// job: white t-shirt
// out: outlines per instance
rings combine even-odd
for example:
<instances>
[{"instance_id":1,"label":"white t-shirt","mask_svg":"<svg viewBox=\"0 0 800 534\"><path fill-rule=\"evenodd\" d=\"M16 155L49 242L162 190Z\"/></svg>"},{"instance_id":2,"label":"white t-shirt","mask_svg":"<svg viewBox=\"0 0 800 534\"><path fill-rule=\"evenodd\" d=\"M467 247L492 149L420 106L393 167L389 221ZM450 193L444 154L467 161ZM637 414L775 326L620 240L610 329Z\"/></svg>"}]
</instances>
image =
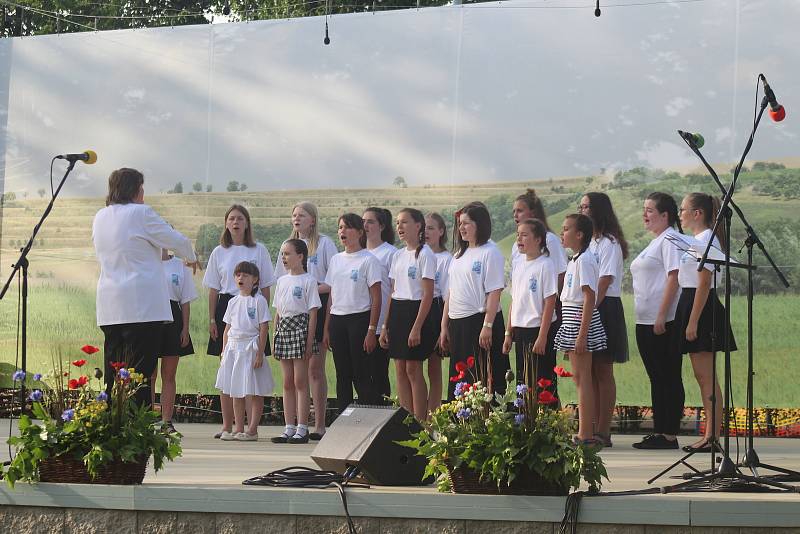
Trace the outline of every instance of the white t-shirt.
<instances>
[{"instance_id":1,"label":"white t-shirt","mask_svg":"<svg viewBox=\"0 0 800 534\"><path fill-rule=\"evenodd\" d=\"M680 264L678 272L678 281L681 288L697 288L699 284L699 273L697 270L699 263L694 255L688 252L682 252L680 259ZM703 248L698 250L695 246L697 256L701 257L709 240L712 236L711 229L709 228L694 236L694 239L702 244ZM716 236L714 236L712 244L716 248L721 250L721 246ZM715 271L715 265L708 263L704 265L704 269L711 271ZM716 283L718 288L720 281L720 272L715 272ZM714 287L712 282L711 288Z\"/></svg>"},{"instance_id":2,"label":"white t-shirt","mask_svg":"<svg viewBox=\"0 0 800 534\"><path fill-rule=\"evenodd\" d=\"M443 252L435 253L436 261L436 271L434 279L434 290L433 294L434 298L446 296L448 288L449 276L449 270L450 264L453 258L452 254L446 250L441 251Z\"/></svg>"},{"instance_id":3,"label":"white t-shirt","mask_svg":"<svg viewBox=\"0 0 800 534\"><path fill-rule=\"evenodd\" d=\"M167 287L161 266L161 248L174 250L175 255L191 261L196 260L191 241L175 230L149 206L145 204L130 203L126 204L113 204L99 210L95 216L92 228L92 238L100 271L96 295L96 317L98 326L172 320Z\"/></svg>"},{"instance_id":4,"label":"white t-shirt","mask_svg":"<svg viewBox=\"0 0 800 534\"><path fill-rule=\"evenodd\" d=\"M238 295L232 298L228 303L226 311L223 319L225 323L231 325L228 336L238 338L251 338L258 335L260 325L271 320L271 315L269 309L269 305L264 297L260 292L253 296L246 296Z\"/></svg>"},{"instance_id":5,"label":"white t-shirt","mask_svg":"<svg viewBox=\"0 0 800 534\"><path fill-rule=\"evenodd\" d=\"M510 326L524 328L536 328L541 326L543 314L544 299L558 293L558 278L552 259L544 254L529 262L526 258L519 262L512 275L512 311L510 319ZM556 320L555 309L550 319L551 323Z\"/></svg>"},{"instance_id":6,"label":"white t-shirt","mask_svg":"<svg viewBox=\"0 0 800 534\"><path fill-rule=\"evenodd\" d=\"M329 263L331 258L339 252L332 240L326 235L320 234L317 249L314 254L310 254L307 261L307 272L313 276L319 283L324 283ZM284 268L281 255L279 250L275 266L275 277L279 278L287 273L286 269ZM308 246L308 238L303 240Z\"/></svg>"},{"instance_id":7,"label":"white t-shirt","mask_svg":"<svg viewBox=\"0 0 800 534\"><path fill-rule=\"evenodd\" d=\"M394 281L394 288L391 297L397 300L409 300L420 301L423 297L422 279L435 280L436 272L436 257L428 245L424 245L416 258L416 249L400 249L393 257L390 269L389 276Z\"/></svg>"},{"instance_id":8,"label":"white t-shirt","mask_svg":"<svg viewBox=\"0 0 800 534\"><path fill-rule=\"evenodd\" d=\"M168 287L169 299L183 305L198 298L198 295L194 283L191 269L185 266L183 261L174 257L167 260L163 260L162 264Z\"/></svg>"},{"instance_id":9,"label":"white t-shirt","mask_svg":"<svg viewBox=\"0 0 800 534\"><path fill-rule=\"evenodd\" d=\"M374 249L369 250L378 260L382 268L381 279L382 284L381 288L382 296L382 302L380 315L376 333L379 335L385 320L386 311L388 307L388 302L392 292L391 285L389 278L389 271L393 257L399 250L388 242L384 242Z\"/></svg>"},{"instance_id":10,"label":"white t-shirt","mask_svg":"<svg viewBox=\"0 0 800 534\"><path fill-rule=\"evenodd\" d=\"M546 235L546 245L551 259L558 274L565 273L567 266L569 260L559 237L552 232L548 231ZM517 262L525 259L525 255L520 252L515 242L512 246L511 257L511 265L512 275Z\"/></svg>"},{"instance_id":11,"label":"white t-shirt","mask_svg":"<svg viewBox=\"0 0 800 534\"><path fill-rule=\"evenodd\" d=\"M259 289L272 286L276 281L269 252L260 242L253 247L248 247L244 245L232 245L226 248L219 246L215 247L211 253L203 280L203 286L226 294L239 295L239 289L234 276L234 271L237 264L243 261L248 261L255 264L259 270Z\"/></svg>"},{"instance_id":12,"label":"white t-shirt","mask_svg":"<svg viewBox=\"0 0 800 534\"><path fill-rule=\"evenodd\" d=\"M582 306L584 301L583 287L587 286L594 291L596 296L598 281L599 283L599 265L593 254L587 250L570 260L568 265L560 298L561 302L565 305L576 306Z\"/></svg>"},{"instance_id":13,"label":"white t-shirt","mask_svg":"<svg viewBox=\"0 0 800 534\"><path fill-rule=\"evenodd\" d=\"M273 299L273 304L279 316L285 318L307 313L312 309L321 307L321 302L319 297L317 280L309 273L305 273L298 275L286 274L278 278Z\"/></svg>"},{"instance_id":14,"label":"white t-shirt","mask_svg":"<svg viewBox=\"0 0 800 534\"><path fill-rule=\"evenodd\" d=\"M370 289L375 283L382 282L382 268L377 258L366 249L362 249L354 253L340 252L331 259L325 281L331 288L331 313L335 315L345 315L364 312L371 308Z\"/></svg>"},{"instance_id":15,"label":"white t-shirt","mask_svg":"<svg viewBox=\"0 0 800 534\"><path fill-rule=\"evenodd\" d=\"M630 268L632 275L636 324L654 325L662 302L668 274L679 269L680 263L680 252L677 246L666 239L667 235L680 235L677 231L669 227L651 241L648 245L631 263ZM678 298L677 291L667 313L666 322L674 320Z\"/></svg>"},{"instance_id":16,"label":"white t-shirt","mask_svg":"<svg viewBox=\"0 0 800 534\"><path fill-rule=\"evenodd\" d=\"M620 297L623 272L623 258L621 245L616 239L612 239L607 236L602 236L598 239L592 238L589 246L589 250L594 256L599 265L599 277L612 276L612 283L607 287L606 296L613 297Z\"/></svg>"},{"instance_id":17,"label":"white t-shirt","mask_svg":"<svg viewBox=\"0 0 800 534\"><path fill-rule=\"evenodd\" d=\"M486 311L487 294L495 290L505 288L504 258L498 247L493 243L487 243L478 247L468 247L461 257L454 257L450 263L447 299L449 303L448 313L449 319L456 319L468 317Z\"/></svg>"}]
</instances>

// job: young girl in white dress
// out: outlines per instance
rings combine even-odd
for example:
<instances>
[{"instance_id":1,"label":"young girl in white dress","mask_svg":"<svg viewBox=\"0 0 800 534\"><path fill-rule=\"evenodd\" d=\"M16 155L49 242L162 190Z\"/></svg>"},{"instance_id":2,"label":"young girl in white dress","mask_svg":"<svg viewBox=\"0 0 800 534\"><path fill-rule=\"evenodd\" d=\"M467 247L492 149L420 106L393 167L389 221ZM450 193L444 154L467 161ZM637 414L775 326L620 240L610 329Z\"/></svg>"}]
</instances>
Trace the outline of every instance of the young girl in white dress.
<instances>
[{"instance_id":1,"label":"young girl in white dress","mask_svg":"<svg viewBox=\"0 0 800 534\"><path fill-rule=\"evenodd\" d=\"M268 302L259 291L259 271L255 264L246 261L237 264L234 270L234 277L240 293L230 300L223 318L226 325L223 335L223 350L215 387L233 399L234 424L232 432L224 432L220 439L227 441L258 441L257 431L263 408L263 397L272 393L274 383L270 368L266 363L264 351L268 341L270 315ZM246 431L244 426L246 399L252 408ZM259 398L259 402L254 402L253 398Z\"/></svg>"},{"instance_id":2,"label":"young girl in white dress","mask_svg":"<svg viewBox=\"0 0 800 534\"><path fill-rule=\"evenodd\" d=\"M446 248L447 242L447 228L444 218L438 213L434 212L426 215L425 242L431 249L436 257L436 273L434 278L433 299L429 314L434 322L434 331L437 341L441 333L441 322L444 309L444 297L447 292L449 276L448 272L453 256ZM429 384L428 411L433 412L441 405L443 388L442 375L442 361L448 354L436 346L428 358L428 380Z\"/></svg>"}]
</instances>

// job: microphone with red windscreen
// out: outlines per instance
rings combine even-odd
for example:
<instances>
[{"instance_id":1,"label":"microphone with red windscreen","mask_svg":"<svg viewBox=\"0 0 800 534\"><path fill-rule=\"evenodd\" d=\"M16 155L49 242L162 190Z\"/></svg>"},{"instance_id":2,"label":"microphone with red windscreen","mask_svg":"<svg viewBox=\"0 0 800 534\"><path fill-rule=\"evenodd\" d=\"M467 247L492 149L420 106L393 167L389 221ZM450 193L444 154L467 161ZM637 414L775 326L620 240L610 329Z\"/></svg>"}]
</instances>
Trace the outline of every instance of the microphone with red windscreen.
<instances>
[{"instance_id":1,"label":"microphone with red windscreen","mask_svg":"<svg viewBox=\"0 0 800 534\"><path fill-rule=\"evenodd\" d=\"M769 114L773 121L778 122L782 121L785 118L786 114L785 108L777 102L775 95L763 74L759 74L759 78L763 81L765 95L770 107Z\"/></svg>"}]
</instances>

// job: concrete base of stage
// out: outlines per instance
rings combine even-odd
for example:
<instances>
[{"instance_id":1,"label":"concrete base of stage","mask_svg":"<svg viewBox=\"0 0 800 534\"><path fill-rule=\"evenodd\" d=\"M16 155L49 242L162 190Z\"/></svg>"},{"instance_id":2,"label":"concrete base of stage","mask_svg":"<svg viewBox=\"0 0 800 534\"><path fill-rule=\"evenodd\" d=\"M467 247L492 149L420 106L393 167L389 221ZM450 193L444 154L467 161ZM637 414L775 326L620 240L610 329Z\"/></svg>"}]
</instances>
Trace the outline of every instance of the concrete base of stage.
<instances>
[{"instance_id":1,"label":"concrete base of stage","mask_svg":"<svg viewBox=\"0 0 800 534\"><path fill-rule=\"evenodd\" d=\"M340 498L336 490L281 489L240 485L243 479L293 465L315 467L309 456L315 445L274 445L267 440L281 431L278 427L260 429L261 442L221 442L211 437L217 427L197 424L178 426L184 437L184 456L158 474L149 472L142 486L111 486L60 484L18 484L15 489L0 487L0 532L27 533L109 532L122 533L247 533L316 534L347 531ZM432 486L411 488L376 487L347 489L348 506L359 533L486 533L556 533L564 511L565 498L460 495L440 494ZM784 532L800 534L800 494L692 492L649 495L602 496L585 498L581 504L579 532L608 533ZM640 451L630 448L638 436L614 436L614 447L602 452L611 480L602 487L605 493L647 488L646 480L683 455L678 451ZM755 446L763 462L800 470L799 442L787 439L758 439ZM690 463L700 469L707 467L709 458L694 456ZM673 484L680 480L665 477L655 482L657 486ZM682 468L669 473L679 475L688 469ZM695 438L683 437L684 445Z\"/></svg>"}]
</instances>

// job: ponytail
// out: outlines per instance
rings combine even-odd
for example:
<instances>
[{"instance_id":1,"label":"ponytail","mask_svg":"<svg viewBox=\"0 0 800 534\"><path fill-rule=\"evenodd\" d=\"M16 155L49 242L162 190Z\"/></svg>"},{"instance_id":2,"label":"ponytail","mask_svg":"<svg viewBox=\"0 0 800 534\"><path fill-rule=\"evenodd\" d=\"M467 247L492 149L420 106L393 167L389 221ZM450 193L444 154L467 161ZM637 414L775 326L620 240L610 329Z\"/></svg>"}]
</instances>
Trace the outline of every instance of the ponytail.
<instances>
[{"instance_id":1,"label":"ponytail","mask_svg":"<svg viewBox=\"0 0 800 534\"><path fill-rule=\"evenodd\" d=\"M540 220L544 225L547 231L551 231L547 219L543 204L541 200L536 193L534 189L528 188L525 193L516 197L515 201L519 201L524 203L532 213L533 218Z\"/></svg>"},{"instance_id":2,"label":"ponytail","mask_svg":"<svg viewBox=\"0 0 800 534\"><path fill-rule=\"evenodd\" d=\"M656 210L660 213L668 213L668 226L672 227L678 230L678 232L683 232L678 213L678 207L674 198L667 193L659 192L655 192L648 195L646 199L654 202Z\"/></svg>"},{"instance_id":3,"label":"ponytail","mask_svg":"<svg viewBox=\"0 0 800 534\"><path fill-rule=\"evenodd\" d=\"M698 192L687 194L687 199L691 207L703 213L703 222L706 227L710 229L713 227L719 212L721 206L721 202L718 197ZM718 226L714 235L718 240L723 250L727 245L727 241L722 226Z\"/></svg>"}]
</instances>

